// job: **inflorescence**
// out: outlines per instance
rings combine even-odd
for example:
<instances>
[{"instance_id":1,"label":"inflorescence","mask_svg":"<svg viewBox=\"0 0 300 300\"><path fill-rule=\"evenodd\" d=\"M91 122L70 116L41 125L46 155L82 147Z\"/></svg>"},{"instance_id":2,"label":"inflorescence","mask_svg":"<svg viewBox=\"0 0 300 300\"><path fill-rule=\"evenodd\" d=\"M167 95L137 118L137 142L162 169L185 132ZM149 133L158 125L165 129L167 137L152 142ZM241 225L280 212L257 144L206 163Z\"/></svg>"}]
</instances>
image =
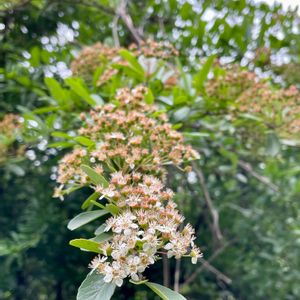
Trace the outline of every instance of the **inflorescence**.
<instances>
[{"instance_id":1,"label":"inflorescence","mask_svg":"<svg viewBox=\"0 0 300 300\"><path fill-rule=\"evenodd\" d=\"M118 212L106 220L105 231L112 233L111 239L99 243L100 254L91 262L90 267L103 275L106 282L114 282L118 287L122 285L124 278L129 277L135 281L141 280L145 269L159 259L159 255L163 254L178 259L186 255L190 256L194 264L202 255L200 249L194 245L194 229L188 224L183 226L184 217L180 214L173 199L173 192L165 187L166 165L184 166L189 169L187 162L199 158L199 154L190 146L184 144L182 135L169 125L166 114L162 113L153 105L145 104L144 98L148 91L145 87L139 86L131 90L126 88L119 90L113 103L100 106L86 114L82 112L81 116L84 126L78 131L80 135L91 141L91 147L78 147L64 157L60 163L57 182L61 185L55 192L55 196L62 197L69 187L91 186L99 196L100 201L106 201L116 207ZM96 172L108 180L107 185L92 183L89 177L80 167L82 163L87 164Z\"/></svg>"},{"instance_id":2,"label":"inflorescence","mask_svg":"<svg viewBox=\"0 0 300 300\"><path fill-rule=\"evenodd\" d=\"M0 122L0 163L4 162L9 158L18 158L24 155L25 147L20 145L16 146L15 142L20 131L22 127L20 120L20 116L13 114L6 114Z\"/></svg>"}]
</instances>

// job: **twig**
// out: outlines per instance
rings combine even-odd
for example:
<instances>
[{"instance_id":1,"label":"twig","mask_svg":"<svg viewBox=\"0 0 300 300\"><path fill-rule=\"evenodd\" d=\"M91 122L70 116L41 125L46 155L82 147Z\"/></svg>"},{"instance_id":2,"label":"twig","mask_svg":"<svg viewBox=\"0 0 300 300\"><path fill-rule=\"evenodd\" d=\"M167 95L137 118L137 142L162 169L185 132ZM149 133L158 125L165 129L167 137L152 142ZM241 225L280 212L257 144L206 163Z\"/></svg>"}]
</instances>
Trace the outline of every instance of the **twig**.
<instances>
[{"instance_id":1,"label":"twig","mask_svg":"<svg viewBox=\"0 0 300 300\"><path fill-rule=\"evenodd\" d=\"M181 259L176 259L175 271L174 276L174 290L175 292L179 292L179 287L180 273Z\"/></svg>"},{"instance_id":2,"label":"twig","mask_svg":"<svg viewBox=\"0 0 300 300\"><path fill-rule=\"evenodd\" d=\"M138 30L136 29L134 25L131 17L127 11L127 7L128 1L126 0L121 0L117 8L115 9L109 6L102 5L97 2L93 1L86 2L81 0L73 0L72 3L74 4L83 5L87 7L96 8L107 14L114 15L117 19L121 18L127 28L133 37L136 43L139 44L141 43L142 39L140 35ZM114 39L116 37L113 32Z\"/></svg>"},{"instance_id":3,"label":"twig","mask_svg":"<svg viewBox=\"0 0 300 300\"><path fill-rule=\"evenodd\" d=\"M279 192L279 187L271 182L270 179L264 176L259 174L253 170L252 166L248 163L244 161L240 160L238 161L238 165L252 176L269 187L273 190L277 192Z\"/></svg>"},{"instance_id":4,"label":"twig","mask_svg":"<svg viewBox=\"0 0 300 300\"><path fill-rule=\"evenodd\" d=\"M223 238L220 228L219 223L219 216L218 212L215 208L214 206L207 187L206 185L204 176L202 171L193 161L192 165L195 172L199 180L204 196L205 201L211 215L213 223L212 226L213 233L215 237L220 242Z\"/></svg>"},{"instance_id":5,"label":"twig","mask_svg":"<svg viewBox=\"0 0 300 300\"><path fill-rule=\"evenodd\" d=\"M116 13L122 20L128 29L131 33L137 44L140 45L142 40L137 29L135 27L132 20L131 16L128 14L127 9L127 5L128 1L126 0L121 0L117 9L116 8Z\"/></svg>"},{"instance_id":6,"label":"twig","mask_svg":"<svg viewBox=\"0 0 300 300\"><path fill-rule=\"evenodd\" d=\"M203 263L199 268L194 271L185 281L185 282L180 285L180 289L182 289L184 286L189 284L193 282L200 273L205 269L205 265ZM221 247L212 254L207 261L209 263L210 263L220 255L231 243L232 242L228 242Z\"/></svg>"},{"instance_id":7,"label":"twig","mask_svg":"<svg viewBox=\"0 0 300 300\"><path fill-rule=\"evenodd\" d=\"M120 43L118 33L118 26L119 16L116 15L113 20L112 27L112 36L113 34L114 43L115 47L120 47Z\"/></svg>"},{"instance_id":8,"label":"twig","mask_svg":"<svg viewBox=\"0 0 300 300\"><path fill-rule=\"evenodd\" d=\"M163 285L167 287L169 287L170 278L169 277L169 273L170 269L169 260L167 256L165 255L163 255Z\"/></svg>"},{"instance_id":9,"label":"twig","mask_svg":"<svg viewBox=\"0 0 300 300\"><path fill-rule=\"evenodd\" d=\"M230 284L232 283L232 280L227 276L223 273L217 269L207 261L205 259L201 258L199 259L201 261L204 267L205 268L216 275L217 277L218 278L224 282L229 285Z\"/></svg>"}]
</instances>

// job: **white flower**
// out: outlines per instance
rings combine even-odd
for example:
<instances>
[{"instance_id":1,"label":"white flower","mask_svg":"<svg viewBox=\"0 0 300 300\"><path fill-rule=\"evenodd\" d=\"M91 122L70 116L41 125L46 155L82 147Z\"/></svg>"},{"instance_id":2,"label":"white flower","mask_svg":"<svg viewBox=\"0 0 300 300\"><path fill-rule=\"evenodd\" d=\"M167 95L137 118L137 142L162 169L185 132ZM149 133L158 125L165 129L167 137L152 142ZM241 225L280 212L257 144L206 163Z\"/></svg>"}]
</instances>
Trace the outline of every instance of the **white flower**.
<instances>
[{"instance_id":1,"label":"white flower","mask_svg":"<svg viewBox=\"0 0 300 300\"><path fill-rule=\"evenodd\" d=\"M191 261L192 263L193 264L197 264L198 258L196 257L192 257Z\"/></svg>"},{"instance_id":2,"label":"white flower","mask_svg":"<svg viewBox=\"0 0 300 300\"><path fill-rule=\"evenodd\" d=\"M115 281L114 279L115 284L119 287L121 287L123 283L123 279L119 278L118 277Z\"/></svg>"},{"instance_id":3,"label":"white flower","mask_svg":"<svg viewBox=\"0 0 300 300\"><path fill-rule=\"evenodd\" d=\"M168 243L163 247L167 250L171 250L172 249L174 245L172 243Z\"/></svg>"},{"instance_id":4,"label":"white flower","mask_svg":"<svg viewBox=\"0 0 300 300\"><path fill-rule=\"evenodd\" d=\"M135 273L131 274L131 276L132 280L137 281L139 281L139 276Z\"/></svg>"},{"instance_id":5,"label":"white flower","mask_svg":"<svg viewBox=\"0 0 300 300\"><path fill-rule=\"evenodd\" d=\"M199 258L201 258L203 255L200 250L199 248L194 246L191 251L190 253L191 259L192 264L196 264Z\"/></svg>"},{"instance_id":6,"label":"white flower","mask_svg":"<svg viewBox=\"0 0 300 300\"><path fill-rule=\"evenodd\" d=\"M107 260L107 257L102 257L99 255L97 256L93 259L89 265L89 266L92 270L91 272L93 273L99 266L99 265Z\"/></svg>"}]
</instances>

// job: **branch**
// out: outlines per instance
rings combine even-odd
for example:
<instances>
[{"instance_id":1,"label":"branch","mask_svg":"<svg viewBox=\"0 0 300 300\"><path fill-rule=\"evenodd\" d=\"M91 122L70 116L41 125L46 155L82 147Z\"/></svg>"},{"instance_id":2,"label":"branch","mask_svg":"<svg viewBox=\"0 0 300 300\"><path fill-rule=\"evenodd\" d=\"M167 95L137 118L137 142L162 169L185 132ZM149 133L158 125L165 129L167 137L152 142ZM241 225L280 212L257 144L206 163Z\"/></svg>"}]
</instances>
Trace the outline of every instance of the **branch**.
<instances>
[{"instance_id":1,"label":"branch","mask_svg":"<svg viewBox=\"0 0 300 300\"><path fill-rule=\"evenodd\" d=\"M174 290L175 292L179 292L179 287L180 273L181 259L177 259L176 262L175 268L174 279Z\"/></svg>"},{"instance_id":2,"label":"branch","mask_svg":"<svg viewBox=\"0 0 300 300\"><path fill-rule=\"evenodd\" d=\"M185 282L180 285L180 289L182 289L184 286L189 284L193 282L200 273L205 269L205 265L203 263L199 268L194 271L185 281ZM220 248L213 253L206 262L209 263L210 263L218 257L231 243L232 242L229 242L225 244Z\"/></svg>"},{"instance_id":3,"label":"branch","mask_svg":"<svg viewBox=\"0 0 300 300\"><path fill-rule=\"evenodd\" d=\"M132 20L131 16L128 14L127 9L127 5L128 1L126 0L121 0L121 1L117 9L116 8L116 13L122 20L132 35L137 44L140 45L142 41L142 39L140 36L138 31L135 27Z\"/></svg>"},{"instance_id":4,"label":"branch","mask_svg":"<svg viewBox=\"0 0 300 300\"><path fill-rule=\"evenodd\" d=\"M273 190L277 192L279 192L279 187L271 182L270 179L264 176L259 174L253 170L252 166L248 163L244 161L240 160L238 161L238 165L252 176L261 182L269 187Z\"/></svg>"},{"instance_id":5,"label":"branch","mask_svg":"<svg viewBox=\"0 0 300 300\"><path fill-rule=\"evenodd\" d=\"M113 20L112 29L112 33L114 41L114 46L116 47L120 47L120 43L118 33L118 26L119 16L116 15Z\"/></svg>"},{"instance_id":6,"label":"branch","mask_svg":"<svg viewBox=\"0 0 300 300\"><path fill-rule=\"evenodd\" d=\"M232 283L232 280L227 276L210 264L209 262L202 258L198 259L202 262L204 268L205 268L216 275L216 277L223 281L224 282L229 285L230 284Z\"/></svg>"},{"instance_id":7,"label":"branch","mask_svg":"<svg viewBox=\"0 0 300 300\"><path fill-rule=\"evenodd\" d=\"M170 275L170 269L169 260L167 256L165 255L162 256L163 262L163 285L167 287L169 287L170 278L169 273Z\"/></svg>"},{"instance_id":8,"label":"branch","mask_svg":"<svg viewBox=\"0 0 300 300\"><path fill-rule=\"evenodd\" d=\"M219 223L219 216L218 212L215 208L214 206L207 187L206 185L204 176L202 171L193 161L192 165L195 172L199 180L204 196L205 201L211 215L213 223L212 226L213 233L215 237L220 242L223 238L220 228Z\"/></svg>"},{"instance_id":9,"label":"branch","mask_svg":"<svg viewBox=\"0 0 300 300\"><path fill-rule=\"evenodd\" d=\"M97 2L93 1L86 2L82 0L73 0L72 3L73 4L83 5L88 7L95 8L96 8L107 14L116 16L115 17L114 22L118 22L117 21L120 17L133 37L136 43L139 45L141 44L142 40L138 30L136 29L134 25L131 17L127 11L127 8L128 0L121 0L117 8L115 9L109 6L102 5ZM113 37L116 42L116 38L114 30L113 32ZM114 29L114 23L113 25L113 31Z\"/></svg>"}]
</instances>

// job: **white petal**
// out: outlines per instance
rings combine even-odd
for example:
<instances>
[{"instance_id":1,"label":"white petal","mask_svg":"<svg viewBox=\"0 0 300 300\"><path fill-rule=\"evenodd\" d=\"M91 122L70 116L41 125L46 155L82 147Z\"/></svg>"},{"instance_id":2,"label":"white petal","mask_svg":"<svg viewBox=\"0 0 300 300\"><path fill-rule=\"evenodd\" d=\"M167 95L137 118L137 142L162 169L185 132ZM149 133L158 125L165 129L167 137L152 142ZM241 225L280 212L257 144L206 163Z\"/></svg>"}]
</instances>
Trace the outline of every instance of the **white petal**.
<instances>
[{"instance_id":1,"label":"white petal","mask_svg":"<svg viewBox=\"0 0 300 300\"><path fill-rule=\"evenodd\" d=\"M169 250L173 248L173 244L169 243L167 243L164 247L164 249Z\"/></svg>"},{"instance_id":2,"label":"white petal","mask_svg":"<svg viewBox=\"0 0 300 300\"><path fill-rule=\"evenodd\" d=\"M123 283L123 279L118 278L118 279L115 280L115 284L119 287L121 287Z\"/></svg>"},{"instance_id":3,"label":"white petal","mask_svg":"<svg viewBox=\"0 0 300 300\"><path fill-rule=\"evenodd\" d=\"M131 274L131 278L135 281L139 281L139 276L136 274Z\"/></svg>"},{"instance_id":4,"label":"white petal","mask_svg":"<svg viewBox=\"0 0 300 300\"><path fill-rule=\"evenodd\" d=\"M112 274L108 274L103 278L104 282L109 283L112 281Z\"/></svg>"},{"instance_id":5,"label":"white petal","mask_svg":"<svg viewBox=\"0 0 300 300\"><path fill-rule=\"evenodd\" d=\"M192 257L191 262L192 260L192 264L197 264L197 257Z\"/></svg>"}]
</instances>

